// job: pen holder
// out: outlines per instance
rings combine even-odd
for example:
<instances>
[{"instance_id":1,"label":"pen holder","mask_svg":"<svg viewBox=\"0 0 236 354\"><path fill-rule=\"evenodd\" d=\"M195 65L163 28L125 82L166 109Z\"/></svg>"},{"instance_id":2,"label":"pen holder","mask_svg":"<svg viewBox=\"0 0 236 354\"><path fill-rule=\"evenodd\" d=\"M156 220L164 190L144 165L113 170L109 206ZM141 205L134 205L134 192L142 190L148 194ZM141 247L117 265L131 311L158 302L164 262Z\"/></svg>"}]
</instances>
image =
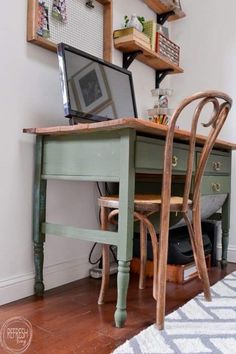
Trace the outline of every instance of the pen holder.
<instances>
[{"instance_id":1,"label":"pen holder","mask_svg":"<svg viewBox=\"0 0 236 354\"><path fill-rule=\"evenodd\" d=\"M160 89L155 89L151 90L152 95L154 98L154 108L148 110L148 114L149 120L158 124L167 125L169 121L169 117L171 116L172 112L173 111L168 108L168 97L172 95L173 90L171 89L162 89L158 88Z\"/></svg>"}]
</instances>

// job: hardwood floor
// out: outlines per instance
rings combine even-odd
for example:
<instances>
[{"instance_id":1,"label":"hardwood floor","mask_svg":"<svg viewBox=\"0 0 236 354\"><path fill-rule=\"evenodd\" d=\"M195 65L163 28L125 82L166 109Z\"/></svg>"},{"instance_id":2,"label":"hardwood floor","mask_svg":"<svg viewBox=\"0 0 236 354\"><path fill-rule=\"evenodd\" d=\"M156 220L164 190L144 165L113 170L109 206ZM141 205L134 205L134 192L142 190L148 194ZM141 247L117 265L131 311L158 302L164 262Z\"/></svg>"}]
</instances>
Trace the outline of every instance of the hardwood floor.
<instances>
[{"instance_id":1,"label":"hardwood floor","mask_svg":"<svg viewBox=\"0 0 236 354\"><path fill-rule=\"evenodd\" d=\"M111 285L108 293L106 305L98 306L97 301L100 284L100 280L88 278L78 281L69 284L46 292L44 299L39 299L32 296L16 302L2 306L0 312L0 327L8 319L14 316L23 316L31 322L33 327L33 338L32 343L27 352L29 354L33 353L48 354L70 354L74 353L79 354L104 354L109 353L126 340L136 334L141 330L155 322L155 302L152 296L152 282L150 278L147 282L147 286L145 290L138 290L138 277L132 274L128 295L128 317L125 328L120 329L114 328L113 314L114 314L116 294L116 276L112 276ZM175 285L168 282L167 291L167 313L171 312L199 293L201 289L199 280L193 280L184 285ZM226 270L222 271L218 268L213 268L209 271L211 284L213 284L217 281L236 269L236 264L229 264Z\"/></svg>"}]
</instances>

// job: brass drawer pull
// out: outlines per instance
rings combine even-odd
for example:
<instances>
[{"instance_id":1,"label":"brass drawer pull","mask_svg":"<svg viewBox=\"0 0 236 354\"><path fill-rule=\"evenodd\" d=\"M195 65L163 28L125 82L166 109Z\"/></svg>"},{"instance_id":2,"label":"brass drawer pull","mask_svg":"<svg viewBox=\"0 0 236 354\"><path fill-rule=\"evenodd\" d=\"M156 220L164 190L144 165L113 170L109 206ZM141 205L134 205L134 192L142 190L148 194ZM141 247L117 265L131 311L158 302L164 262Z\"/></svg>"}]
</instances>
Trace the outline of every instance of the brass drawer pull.
<instances>
[{"instance_id":1,"label":"brass drawer pull","mask_svg":"<svg viewBox=\"0 0 236 354\"><path fill-rule=\"evenodd\" d=\"M178 157L174 155L172 157L172 167L176 167L178 163Z\"/></svg>"},{"instance_id":2,"label":"brass drawer pull","mask_svg":"<svg viewBox=\"0 0 236 354\"><path fill-rule=\"evenodd\" d=\"M215 192L220 192L221 186L221 184L219 183L212 183L212 190Z\"/></svg>"},{"instance_id":3,"label":"brass drawer pull","mask_svg":"<svg viewBox=\"0 0 236 354\"><path fill-rule=\"evenodd\" d=\"M221 169L222 165L222 163L218 161L219 162L213 162L212 164L213 168L215 171L219 171Z\"/></svg>"}]
</instances>

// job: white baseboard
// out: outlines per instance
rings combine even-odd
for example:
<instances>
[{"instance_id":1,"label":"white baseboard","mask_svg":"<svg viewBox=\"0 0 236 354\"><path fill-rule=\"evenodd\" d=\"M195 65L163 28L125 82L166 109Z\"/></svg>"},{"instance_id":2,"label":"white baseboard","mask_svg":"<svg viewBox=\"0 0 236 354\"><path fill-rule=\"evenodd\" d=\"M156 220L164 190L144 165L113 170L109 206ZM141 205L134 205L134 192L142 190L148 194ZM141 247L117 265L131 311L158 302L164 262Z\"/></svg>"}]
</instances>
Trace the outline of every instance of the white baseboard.
<instances>
[{"instance_id":1,"label":"white baseboard","mask_svg":"<svg viewBox=\"0 0 236 354\"><path fill-rule=\"evenodd\" d=\"M49 265L44 267L44 282L46 290L86 277L89 275L89 270L91 266L88 262L87 257L80 257L79 259L75 259L68 261L62 262L57 264ZM33 272L21 275L2 280L0 282L0 305L1 305L24 298L33 295L34 291L34 273Z\"/></svg>"},{"instance_id":2,"label":"white baseboard","mask_svg":"<svg viewBox=\"0 0 236 354\"><path fill-rule=\"evenodd\" d=\"M89 270L91 266L88 262L87 257L80 257L79 259L75 259L68 261L62 262L57 264L49 265L44 267L44 282L46 290L84 278L89 275ZM2 280L0 282L0 305L1 305L24 298L33 295L34 291L34 273L33 272L21 275ZM236 247L229 245L228 252L228 261L231 262L236 263ZM217 244L217 259L221 260L221 246Z\"/></svg>"}]
</instances>

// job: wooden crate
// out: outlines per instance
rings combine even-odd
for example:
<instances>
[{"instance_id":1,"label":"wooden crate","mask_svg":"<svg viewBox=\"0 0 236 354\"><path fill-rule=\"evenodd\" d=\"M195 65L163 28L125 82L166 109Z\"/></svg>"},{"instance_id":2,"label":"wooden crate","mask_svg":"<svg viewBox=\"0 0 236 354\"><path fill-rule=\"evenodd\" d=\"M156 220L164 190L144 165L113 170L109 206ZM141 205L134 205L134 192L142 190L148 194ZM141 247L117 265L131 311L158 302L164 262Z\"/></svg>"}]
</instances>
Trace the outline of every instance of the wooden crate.
<instances>
[{"instance_id":1,"label":"wooden crate","mask_svg":"<svg viewBox=\"0 0 236 354\"><path fill-rule=\"evenodd\" d=\"M197 277L197 275L195 263L188 263L190 264L180 265L172 265L168 264L167 267L167 281L168 281L179 284L183 284ZM131 272L138 274L139 274L140 266L140 259L138 258L134 258L131 262ZM147 262L146 269L146 276L149 277L153 277L153 262L148 260ZM208 268L210 268L211 264L211 256L207 254L206 259L206 263Z\"/></svg>"},{"instance_id":2,"label":"wooden crate","mask_svg":"<svg viewBox=\"0 0 236 354\"><path fill-rule=\"evenodd\" d=\"M166 57L168 60L177 65L179 65L179 59L180 47L161 34L162 33L157 32L156 35L156 52L160 55Z\"/></svg>"}]
</instances>

